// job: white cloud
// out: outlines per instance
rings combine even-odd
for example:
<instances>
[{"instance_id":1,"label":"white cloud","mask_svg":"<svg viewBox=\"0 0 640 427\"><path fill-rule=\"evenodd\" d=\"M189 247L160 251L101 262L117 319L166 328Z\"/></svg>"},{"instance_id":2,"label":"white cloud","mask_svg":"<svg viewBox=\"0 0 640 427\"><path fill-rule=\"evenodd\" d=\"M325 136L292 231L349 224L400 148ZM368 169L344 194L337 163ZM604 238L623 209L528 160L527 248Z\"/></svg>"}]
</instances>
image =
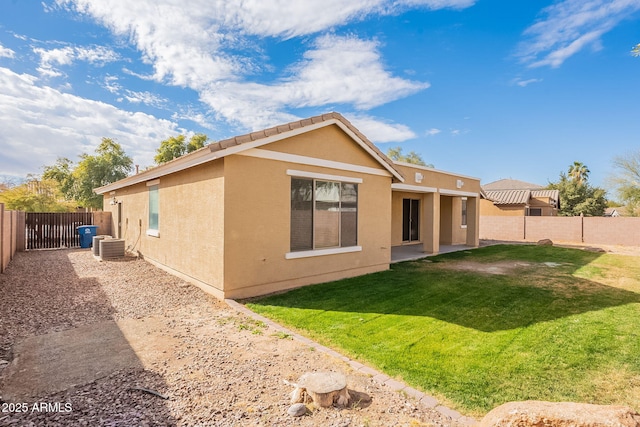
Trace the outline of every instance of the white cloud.
<instances>
[{"instance_id":1,"label":"white cloud","mask_svg":"<svg viewBox=\"0 0 640 427\"><path fill-rule=\"evenodd\" d=\"M440 131L442 130L435 128L431 128L426 132L427 136L434 136L442 132Z\"/></svg>"},{"instance_id":2,"label":"white cloud","mask_svg":"<svg viewBox=\"0 0 640 427\"><path fill-rule=\"evenodd\" d=\"M374 143L401 142L415 138L416 134L407 126L402 124L389 123L370 116L358 114L345 114L345 116L351 123Z\"/></svg>"},{"instance_id":3,"label":"white cloud","mask_svg":"<svg viewBox=\"0 0 640 427\"><path fill-rule=\"evenodd\" d=\"M568 58L587 47L597 50L601 48L601 36L613 28L626 18L640 9L640 0L565 0L543 9L544 18L540 20L525 30L524 35L529 39L521 44L518 54L523 62L532 67L548 66L559 67Z\"/></svg>"},{"instance_id":4,"label":"white cloud","mask_svg":"<svg viewBox=\"0 0 640 427\"><path fill-rule=\"evenodd\" d=\"M383 66L376 42L363 40L353 37L341 37L333 35L327 35L316 39L315 48L306 52L303 60L291 68L290 76L270 85L254 83L224 83L213 85L201 92L201 99L221 116L249 128L258 129L282 122L296 119L296 117L282 112L285 107L291 108L316 107L333 104L350 104L359 109L364 110L390 102L429 87L428 83L411 81L392 76Z\"/></svg>"},{"instance_id":5,"label":"white cloud","mask_svg":"<svg viewBox=\"0 0 640 427\"><path fill-rule=\"evenodd\" d=\"M249 56L255 54L254 36L285 38L319 33L376 14L387 14L411 8L465 8L473 5L476 0L355 0L348 2L341 0L311 0L300 2L285 0L228 0L224 1L194 0L186 8L183 3L167 0L56 0L62 7L90 16L118 36L130 41L141 52L143 61L154 68L151 76L137 76L169 84L188 87L197 91L217 119L223 119L245 128L254 129L298 118L284 110L295 108L348 104L360 110L366 110L403 97L429 87L428 83L412 81L395 76L384 65L377 41L363 40L353 36L319 35L307 52L283 74L271 81L251 81L251 74L260 68Z\"/></svg>"},{"instance_id":6,"label":"white cloud","mask_svg":"<svg viewBox=\"0 0 640 427\"><path fill-rule=\"evenodd\" d=\"M520 78L516 78L512 80L512 83L521 87L525 87L529 85L534 83L538 83L543 81L543 79L541 79L533 78L524 80Z\"/></svg>"},{"instance_id":7,"label":"white cloud","mask_svg":"<svg viewBox=\"0 0 640 427\"><path fill-rule=\"evenodd\" d=\"M5 47L0 44L0 57L12 58L15 56L15 52L12 49L8 48Z\"/></svg>"},{"instance_id":8,"label":"white cloud","mask_svg":"<svg viewBox=\"0 0 640 427\"><path fill-rule=\"evenodd\" d=\"M0 126L3 130L0 134L0 144L3 148L3 155L0 159L0 169L5 173L23 174L27 172L39 173L38 167L55 162L56 158L61 156L76 160L80 152L91 152L99 144L101 136L113 138L120 143L128 154L133 157L136 164L150 165L159 142L169 136L178 132L177 126L174 122L158 119L145 113L124 111L106 103L94 101L58 91L52 88L37 86L37 77L25 74L18 74L8 69L0 67Z\"/></svg>"},{"instance_id":9,"label":"white cloud","mask_svg":"<svg viewBox=\"0 0 640 427\"><path fill-rule=\"evenodd\" d=\"M84 61L101 66L108 62L118 61L119 55L112 50L102 46L86 47L80 47L64 46L66 47L53 49L34 48L33 52L40 56L40 65L37 70L42 74L51 77L56 77L64 74L54 67L56 66L70 65L77 60Z\"/></svg>"},{"instance_id":10,"label":"white cloud","mask_svg":"<svg viewBox=\"0 0 640 427\"><path fill-rule=\"evenodd\" d=\"M137 104L141 103L150 106L158 108L163 108L168 102L168 100L164 98L150 92L146 91L137 91L125 90L126 95L124 97L131 103Z\"/></svg>"},{"instance_id":11,"label":"white cloud","mask_svg":"<svg viewBox=\"0 0 640 427\"><path fill-rule=\"evenodd\" d=\"M446 8L461 9L473 6L477 0L401 0L397 2L402 5L411 6L425 6L433 10Z\"/></svg>"}]
</instances>

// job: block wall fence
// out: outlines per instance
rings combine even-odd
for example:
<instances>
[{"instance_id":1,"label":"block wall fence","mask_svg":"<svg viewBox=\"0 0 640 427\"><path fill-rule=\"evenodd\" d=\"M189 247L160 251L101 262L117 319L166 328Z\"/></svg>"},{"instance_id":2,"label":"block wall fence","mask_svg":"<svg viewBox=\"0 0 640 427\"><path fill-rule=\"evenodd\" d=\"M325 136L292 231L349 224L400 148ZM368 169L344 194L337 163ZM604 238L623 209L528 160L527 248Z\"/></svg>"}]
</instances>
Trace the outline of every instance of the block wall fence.
<instances>
[{"instance_id":1,"label":"block wall fence","mask_svg":"<svg viewBox=\"0 0 640 427\"><path fill-rule=\"evenodd\" d=\"M543 239L550 239L555 242L580 243L592 245L607 245L640 246L640 218L634 217L540 217L525 216L519 217L493 216L480 216L480 239L533 242Z\"/></svg>"},{"instance_id":2,"label":"block wall fence","mask_svg":"<svg viewBox=\"0 0 640 427\"><path fill-rule=\"evenodd\" d=\"M16 252L25 250L25 212L5 210L4 204L0 202L0 273L3 273L9 263L13 258Z\"/></svg>"}]
</instances>

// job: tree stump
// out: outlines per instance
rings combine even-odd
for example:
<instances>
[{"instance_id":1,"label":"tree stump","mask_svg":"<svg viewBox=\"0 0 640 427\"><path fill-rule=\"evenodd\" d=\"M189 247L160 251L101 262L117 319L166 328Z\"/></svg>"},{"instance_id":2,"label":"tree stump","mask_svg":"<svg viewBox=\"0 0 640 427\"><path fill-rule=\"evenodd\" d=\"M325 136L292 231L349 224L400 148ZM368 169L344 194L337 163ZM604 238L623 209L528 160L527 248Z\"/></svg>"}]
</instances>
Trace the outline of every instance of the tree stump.
<instances>
[{"instance_id":1,"label":"tree stump","mask_svg":"<svg viewBox=\"0 0 640 427\"><path fill-rule=\"evenodd\" d=\"M347 406L350 398L347 387L346 378L343 374L333 372L306 373L301 376L297 384L287 383L296 387L291 396L291 403L307 403L311 400L317 407L331 407L334 403L340 406Z\"/></svg>"}]
</instances>

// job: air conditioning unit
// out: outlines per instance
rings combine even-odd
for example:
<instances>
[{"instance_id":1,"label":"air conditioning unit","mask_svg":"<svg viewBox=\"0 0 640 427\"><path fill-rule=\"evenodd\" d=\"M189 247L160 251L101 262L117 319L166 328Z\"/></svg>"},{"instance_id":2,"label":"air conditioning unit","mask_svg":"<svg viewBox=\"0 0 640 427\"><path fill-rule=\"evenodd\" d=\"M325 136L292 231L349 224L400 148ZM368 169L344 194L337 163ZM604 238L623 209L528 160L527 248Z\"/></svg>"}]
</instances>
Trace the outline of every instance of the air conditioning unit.
<instances>
[{"instance_id":1,"label":"air conditioning unit","mask_svg":"<svg viewBox=\"0 0 640 427\"><path fill-rule=\"evenodd\" d=\"M99 246L100 241L107 238L111 238L111 236L105 235L96 235L98 236L93 236L92 241L92 252L94 256L98 257L100 254L100 244Z\"/></svg>"},{"instance_id":2,"label":"air conditioning unit","mask_svg":"<svg viewBox=\"0 0 640 427\"><path fill-rule=\"evenodd\" d=\"M124 257L125 251L125 241L122 239L104 239L99 242L99 255L102 260L114 258Z\"/></svg>"}]
</instances>

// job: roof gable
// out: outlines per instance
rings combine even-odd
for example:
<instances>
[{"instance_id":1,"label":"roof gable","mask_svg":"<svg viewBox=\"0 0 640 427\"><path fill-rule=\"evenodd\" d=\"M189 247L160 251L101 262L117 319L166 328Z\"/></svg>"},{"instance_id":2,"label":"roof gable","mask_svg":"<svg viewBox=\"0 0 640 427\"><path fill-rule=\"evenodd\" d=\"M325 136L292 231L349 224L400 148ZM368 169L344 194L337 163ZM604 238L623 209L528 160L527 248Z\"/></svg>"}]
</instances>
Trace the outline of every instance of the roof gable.
<instances>
[{"instance_id":1,"label":"roof gable","mask_svg":"<svg viewBox=\"0 0 640 427\"><path fill-rule=\"evenodd\" d=\"M376 147L371 141L338 112L332 112L242 135L226 139L212 143L198 150L142 172L105 186L95 189L96 193L101 194L128 186L154 179L233 154L254 148L330 125L337 125L370 155L399 182L403 182L404 178L399 170L394 166L393 162Z\"/></svg>"}]
</instances>

